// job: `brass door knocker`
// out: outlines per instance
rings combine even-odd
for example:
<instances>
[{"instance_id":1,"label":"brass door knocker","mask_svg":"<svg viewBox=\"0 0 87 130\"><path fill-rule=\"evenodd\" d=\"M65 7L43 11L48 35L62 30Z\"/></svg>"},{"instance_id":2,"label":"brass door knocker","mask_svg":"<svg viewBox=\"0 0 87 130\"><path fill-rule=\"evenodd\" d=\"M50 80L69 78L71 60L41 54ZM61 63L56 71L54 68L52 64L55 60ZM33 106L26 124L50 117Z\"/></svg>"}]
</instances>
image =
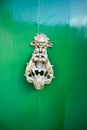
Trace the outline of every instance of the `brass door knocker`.
<instances>
[{"instance_id":1,"label":"brass door knocker","mask_svg":"<svg viewBox=\"0 0 87 130\"><path fill-rule=\"evenodd\" d=\"M50 41L48 37L44 34L37 34L34 38L33 42L31 42L31 45L36 47L35 48L34 53L33 53L31 58L29 62L29 64L28 62L26 68L25 72L25 76L27 81L34 84L34 87L39 90L43 88L44 88L45 83L46 84L49 84L54 77L53 74L52 64L51 66L49 59L48 58L47 51L47 47L52 47L52 43L50 43Z\"/></svg>"}]
</instances>

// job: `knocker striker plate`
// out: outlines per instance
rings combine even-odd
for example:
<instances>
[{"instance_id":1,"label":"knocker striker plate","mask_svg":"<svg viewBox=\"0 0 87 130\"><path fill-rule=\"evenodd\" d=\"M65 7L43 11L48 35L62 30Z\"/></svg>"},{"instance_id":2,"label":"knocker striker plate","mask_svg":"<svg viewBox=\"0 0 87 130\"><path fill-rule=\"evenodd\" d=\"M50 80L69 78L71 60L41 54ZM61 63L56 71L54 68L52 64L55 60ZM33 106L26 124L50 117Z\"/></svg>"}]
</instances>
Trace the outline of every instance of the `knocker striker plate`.
<instances>
[{"instance_id":1,"label":"knocker striker plate","mask_svg":"<svg viewBox=\"0 0 87 130\"><path fill-rule=\"evenodd\" d=\"M51 64L50 63L49 58L48 60L47 49L48 47L52 47L52 43L51 43L49 38L44 34L37 34L34 38L33 42L31 42L31 45L35 47L34 53L33 53L31 58L29 62L27 64L25 71L25 75L26 79L29 83L33 83L35 88L39 90L45 87L43 86L46 84L52 83L51 82L54 77L53 74L53 69Z\"/></svg>"}]
</instances>

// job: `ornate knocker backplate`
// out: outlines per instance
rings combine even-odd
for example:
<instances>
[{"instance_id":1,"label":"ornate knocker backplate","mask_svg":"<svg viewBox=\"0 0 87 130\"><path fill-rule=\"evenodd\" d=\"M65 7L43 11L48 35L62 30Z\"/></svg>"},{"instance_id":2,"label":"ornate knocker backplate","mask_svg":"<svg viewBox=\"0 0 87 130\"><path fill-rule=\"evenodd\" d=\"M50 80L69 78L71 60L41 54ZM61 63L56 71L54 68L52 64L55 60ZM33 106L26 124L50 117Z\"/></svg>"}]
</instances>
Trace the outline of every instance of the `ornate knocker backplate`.
<instances>
[{"instance_id":1,"label":"ornate knocker backplate","mask_svg":"<svg viewBox=\"0 0 87 130\"><path fill-rule=\"evenodd\" d=\"M35 47L34 53L33 53L31 58L29 62L27 64L25 72L25 76L27 81L34 84L34 87L39 90L43 88L44 88L45 83L46 84L49 84L52 80L54 78L53 73L52 65L50 63L49 58L48 60L47 49L48 47L52 47L52 44L49 39L45 34L37 34L34 38L33 42L31 42L31 45Z\"/></svg>"}]
</instances>

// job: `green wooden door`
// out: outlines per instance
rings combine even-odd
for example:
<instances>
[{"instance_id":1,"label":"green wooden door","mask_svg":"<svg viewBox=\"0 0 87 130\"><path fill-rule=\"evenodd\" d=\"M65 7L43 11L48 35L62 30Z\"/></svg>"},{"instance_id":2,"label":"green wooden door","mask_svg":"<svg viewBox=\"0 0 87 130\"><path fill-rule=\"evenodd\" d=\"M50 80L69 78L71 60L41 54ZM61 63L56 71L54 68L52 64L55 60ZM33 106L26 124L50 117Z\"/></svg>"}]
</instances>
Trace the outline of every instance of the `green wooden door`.
<instances>
[{"instance_id":1,"label":"green wooden door","mask_svg":"<svg viewBox=\"0 0 87 130\"><path fill-rule=\"evenodd\" d=\"M86 130L87 128L87 75L87 13L87 1L79 0L81 1L75 0L71 1L71 0L36 0L1 0L0 3L0 130ZM24 75L26 64L31 57L34 49L29 45L33 38L36 33L38 33L38 22L39 24L39 32L44 33L50 38L53 44L53 48L48 50L49 59L54 66L54 71L55 79L53 79L52 84L46 85L44 89L40 91L34 89L33 85L26 82Z\"/></svg>"}]
</instances>

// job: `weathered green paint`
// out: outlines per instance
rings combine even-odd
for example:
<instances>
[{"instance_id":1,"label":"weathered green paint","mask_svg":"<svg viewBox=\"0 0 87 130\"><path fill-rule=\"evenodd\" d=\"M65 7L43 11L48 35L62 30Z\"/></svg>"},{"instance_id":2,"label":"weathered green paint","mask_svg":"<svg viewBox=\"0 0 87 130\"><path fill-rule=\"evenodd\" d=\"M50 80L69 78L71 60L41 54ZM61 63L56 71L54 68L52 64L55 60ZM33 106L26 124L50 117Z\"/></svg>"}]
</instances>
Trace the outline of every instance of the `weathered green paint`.
<instances>
[{"instance_id":1,"label":"weathered green paint","mask_svg":"<svg viewBox=\"0 0 87 130\"><path fill-rule=\"evenodd\" d=\"M50 85L46 85L44 89L40 91L34 89L33 85L26 82L24 75L26 64L29 60L31 56L34 49L29 45L37 31L37 20L38 0L30 0L14 1L8 0L0 2L0 130L81 130L86 130L87 128L87 76L87 26L85 21L87 21L86 17L87 13L87 7L86 9L87 2L82 0L81 1L73 0L75 1L63 0L61 1L55 0L51 2L50 0L41 0L40 7L40 32L46 34L51 40L53 44L53 48L48 50L49 59L54 66L55 78ZM78 18L77 19L72 20L72 18Z\"/></svg>"}]
</instances>

